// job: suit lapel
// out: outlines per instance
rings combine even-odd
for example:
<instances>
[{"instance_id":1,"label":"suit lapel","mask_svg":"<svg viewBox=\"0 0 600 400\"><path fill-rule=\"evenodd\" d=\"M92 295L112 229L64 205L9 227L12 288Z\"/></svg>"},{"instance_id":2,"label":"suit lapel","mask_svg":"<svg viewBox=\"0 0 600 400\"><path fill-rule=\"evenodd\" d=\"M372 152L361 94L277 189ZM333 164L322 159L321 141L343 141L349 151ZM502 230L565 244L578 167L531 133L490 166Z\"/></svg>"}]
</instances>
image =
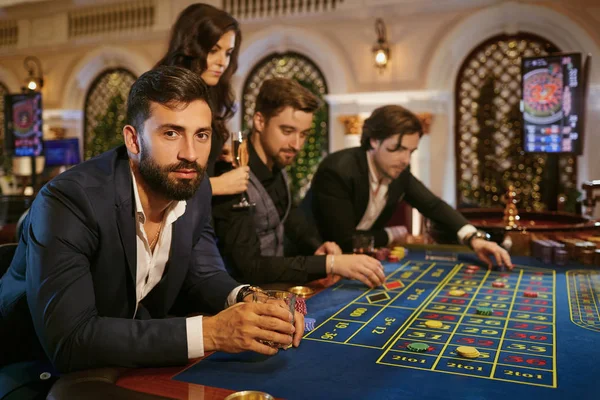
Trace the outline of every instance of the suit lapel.
<instances>
[{"instance_id":1,"label":"suit lapel","mask_svg":"<svg viewBox=\"0 0 600 400\"><path fill-rule=\"evenodd\" d=\"M119 157L115 170L115 180L116 192L115 205L117 213L117 222L122 246L125 253L131 277L135 288L136 276L136 265L137 261L136 244L135 213L135 208L133 202L133 192L131 173L128 159L125 152L125 158Z\"/></svg>"},{"instance_id":2,"label":"suit lapel","mask_svg":"<svg viewBox=\"0 0 600 400\"><path fill-rule=\"evenodd\" d=\"M172 234L169 258L167 262L161 279L145 298L142 302L149 312L154 317L164 317L169 310L164 306L173 304L188 270L189 261L192 247L192 233L184 215L193 211L186 208L186 212L175 221L172 226ZM187 207L191 207L189 201Z\"/></svg>"},{"instance_id":3,"label":"suit lapel","mask_svg":"<svg viewBox=\"0 0 600 400\"><path fill-rule=\"evenodd\" d=\"M357 152L357 164L358 172L356 178L355 204L357 205L355 219L356 217L355 225L358 225L364 214L367 208L370 194L369 185L369 173L366 152L358 147Z\"/></svg>"}]
</instances>

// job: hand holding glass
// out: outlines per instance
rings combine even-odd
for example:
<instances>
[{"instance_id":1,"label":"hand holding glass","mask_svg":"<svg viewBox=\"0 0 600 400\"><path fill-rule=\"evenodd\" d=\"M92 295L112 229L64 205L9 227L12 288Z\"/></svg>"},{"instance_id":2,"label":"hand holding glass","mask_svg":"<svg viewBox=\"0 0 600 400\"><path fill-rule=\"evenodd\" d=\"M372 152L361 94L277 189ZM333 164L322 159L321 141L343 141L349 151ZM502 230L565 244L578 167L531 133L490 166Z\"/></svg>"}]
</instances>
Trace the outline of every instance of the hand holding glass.
<instances>
[{"instance_id":1,"label":"hand holding glass","mask_svg":"<svg viewBox=\"0 0 600 400\"><path fill-rule=\"evenodd\" d=\"M279 290L265 290L253 293L253 302L272 304L275 304L288 310L292 316L292 325L295 325L295 313L296 295L290 292ZM274 348L283 348L288 347L281 344L266 340L260 342Z\"/></svg>"}]
</instances>

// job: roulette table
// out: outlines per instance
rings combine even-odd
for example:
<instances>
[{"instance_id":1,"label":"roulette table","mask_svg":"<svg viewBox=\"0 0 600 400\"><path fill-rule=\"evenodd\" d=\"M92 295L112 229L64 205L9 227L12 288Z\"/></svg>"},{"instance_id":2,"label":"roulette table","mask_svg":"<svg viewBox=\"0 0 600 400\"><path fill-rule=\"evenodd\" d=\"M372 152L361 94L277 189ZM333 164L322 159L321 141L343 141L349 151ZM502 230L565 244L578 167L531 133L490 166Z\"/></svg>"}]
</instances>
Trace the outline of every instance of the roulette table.
<instances>
[{"instance_id":1,"label":"roulette table","mask_svg":"<svg viewBox=\"0 0 600 400\"><path fill-rule=\"evenodd\" d=\"M404 398L435 399L505 399L508 394L513 399L596 399L600 390L596 360L600 355L600 349L597 345L600 335L600 267L586 266L571 261L565 266L544 264L532 257L513 257L514 271L490 270L478 264L473 254L461 253L455 261L427 260L423 252L412 251L403 260L385 263L387 280L384 286L372 290L355 281L340 280L307 300L308 317L315 319L314 331L306 332L300 347L283 351L271 357L248 353L236 354L214 353L183 368L149 369L130 370L120 375L117 386L171 398L223 398L234 391L247 390L264 391L278 398L297 399L315 398L334 399L363 398L391 399ZM465 358L456 350L462 346L476 347L480 355L476 358ZM430 328L428 321L438 321L438 328ZM414 343L422 343L416 352Z\"/></svg>"}]
</instances>

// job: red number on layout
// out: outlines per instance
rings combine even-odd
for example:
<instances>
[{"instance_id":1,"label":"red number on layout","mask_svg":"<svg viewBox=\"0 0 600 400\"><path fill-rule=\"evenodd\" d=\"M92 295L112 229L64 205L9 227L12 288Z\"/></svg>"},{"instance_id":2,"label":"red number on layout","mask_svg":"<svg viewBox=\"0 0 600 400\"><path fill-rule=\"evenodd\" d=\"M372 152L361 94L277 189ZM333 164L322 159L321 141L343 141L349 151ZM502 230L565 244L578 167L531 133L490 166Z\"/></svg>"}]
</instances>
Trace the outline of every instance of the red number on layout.
<instances>
[{"instance_id":1,"label":"red number on layout","mask_svg":"<svg viewBox=\"0 0 600 400\"><path fill-rule=\"evenodd\" d=\"M546 336L531 335L530 334L529 339L534 340L545 341L549 338Z\"/></svg>"},{"instance_id":2,"label":"red number on layout","mask_svg":"<svg viewBox=\"0 0 600 400\"><path fill-rule=\"evenodd\" d=\"M532 328L537 331L546 329L547 327L548 329L548 326L540 325L536 325Z\"/></svg>"},{"instance_id":3,"label":"red number on layout","mask_svg":"<svg viewBox=\"0 0 600 400\"><path fill-rule=\"evenodd\" d=\"M524 361L523 357L518 356L514 356L512 355L507 357L503 360L506 362L511 362L520 363L524 362Z\"/></svg>"},{"instance_id":4,"label":"red number on layout","mask_svg":"<svg viewBox=\"0 0 600 400\"><path fill-rule=\"evenodd\" d=\"M531 365L541 366L545 366L547 364L546 360L540 359L527 359L526 362L527 363Z\"/></svg>"},{"instance_id":5,"label":"red number on layout","mask_svg":"<svg viewBox=\"0 0 600 400\"><path fill-rule=\"evenodd\" d=\"M514 326L515 329L527 329L529 326L529 324L525 323L516 323Z\"/></svg>"},{"instance_id":6,"label":"red number on layout","mask_svg":"<svg viewBox=\"0 0 600 400\"><path fill-rule=\"evenodd\" d=\"M462 337L456 342L462 343L466 343L471 344L475 343L475 339L474 338L466 337Z\"/></svg>"},{"instance_id":7,"label":"red number on layout","mask_svg":"<svg viewBox=\"0 0 600 400\"><path fill-rule=\"evenodd\" d=\"M520 305L519 310L524 311L531 311L533 308L530 306L521 306Z\"/></svg>"}]
</instances>

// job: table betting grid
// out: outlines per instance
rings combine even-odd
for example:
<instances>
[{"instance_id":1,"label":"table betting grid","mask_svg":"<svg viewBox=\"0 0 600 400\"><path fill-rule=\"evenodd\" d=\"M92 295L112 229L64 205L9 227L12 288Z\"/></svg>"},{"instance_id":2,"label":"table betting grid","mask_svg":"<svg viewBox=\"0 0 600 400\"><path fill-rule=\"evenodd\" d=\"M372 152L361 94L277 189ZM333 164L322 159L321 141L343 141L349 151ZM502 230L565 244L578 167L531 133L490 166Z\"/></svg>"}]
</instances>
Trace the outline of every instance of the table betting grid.
<instances>
[{"instance_id":1,"label":"table betting grid","mask_svg":"<svg viewBox=\"0 0 600 400\"><path fill-rule=\"evenodd\" d=\"M342 280L307 300L308 317L316 319L315 330L306 333L300 346L269 357L249 352L237 354L215 353L174 376L172 380L235 390L257 390L290 400L311 398L336 399L386 399L413 398L436 400L448 398L502 400L510 393L511 400L539 398L561 400L566 398L597 399L600 392L599 367L600 349L597 345L600 332L600 270L573 262L565 266L547 265L532 257L513 257L515 268L511 271L489 270L483 266L476 270L468 267L478 262L473 254L459 253L457 262L427 260L423 253L414 251L400 262L385 262L386 284L373 290L356 281ZM480 353L476 359L456 354L459 346L475 347Z\"/></svg>"},{"instance_id":2,"label":"table betting grid","mask_svg":"<svg viewBox=\"0 0 600 400\"><path fill-rule=\"evenodd\" d=\"M573 323L580 327L598 332L600 332L600 313L599 309L600 297L600 273L587 270L572 270L567 272L567 288L568 292L570 316Z\"/></svg>"},{"instance_id":3,"label":"table betting grid","mask_svg":"<svg viewBox=\"0 0 600 400\"><path fill-rule=\"evenodd\" d=\"M410 368L547 387L556 387L555 299L553 294L556 282L554 271L532 267L519 267L510 273L480 269L474 273L466 273L466 265L449 263L409 261L388 275L385 287L365 291L305 336L305 340L311 340L369 348L382 352L376 363L395 367ZM461 358L456 352L457 346L473 346L480 350L480 357L475 360ZM408 351L407 346L414 342L426 343L429 348L423 353ZM481 306L493 308L492 316L477 316L476 308ZM443 327L431 330L424 325L427 320L443 321ZM448 294L453 289L463 289L467 294L458 297ZM524 296L524 291L538 291L538 298L529 298ZM493 287L492 282L504 282L504 288ZM343 290L343 282L332 290Z\"/></svg>"}]
</instances>

